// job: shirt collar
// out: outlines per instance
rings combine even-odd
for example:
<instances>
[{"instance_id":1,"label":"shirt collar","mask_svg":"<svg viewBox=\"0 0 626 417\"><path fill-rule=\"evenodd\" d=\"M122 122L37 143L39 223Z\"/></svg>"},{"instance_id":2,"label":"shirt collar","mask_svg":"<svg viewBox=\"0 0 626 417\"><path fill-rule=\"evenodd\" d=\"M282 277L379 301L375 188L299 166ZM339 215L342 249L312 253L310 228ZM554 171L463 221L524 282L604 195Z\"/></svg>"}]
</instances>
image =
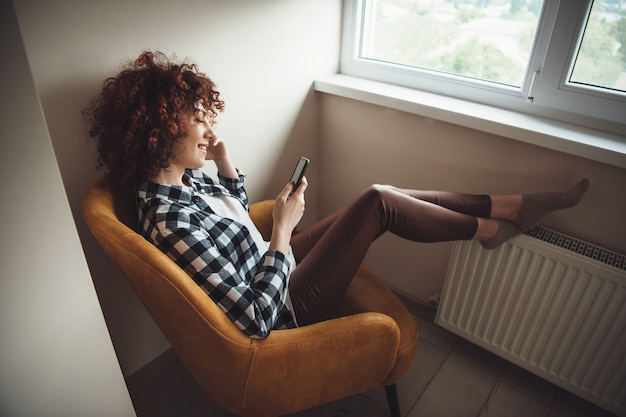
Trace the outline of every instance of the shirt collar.
<instances>
[{"instance_id":1,"label":"shirt collar","mask_svg":"<svg viewBox=\"0 0 626 417\"><path fill-rule=\"evenodd\" d=\"M185 204L191 204L194 193L209 194L229 194L227 190L214 182L211 178L206 178L207 182L203 183L186 173L183 176L183 183L192 185L186 186L166 185L145 181L139 183L137 187L137 194L139 198L148 200L154 198L175 201Z\"/></svg>"}]
</instances>

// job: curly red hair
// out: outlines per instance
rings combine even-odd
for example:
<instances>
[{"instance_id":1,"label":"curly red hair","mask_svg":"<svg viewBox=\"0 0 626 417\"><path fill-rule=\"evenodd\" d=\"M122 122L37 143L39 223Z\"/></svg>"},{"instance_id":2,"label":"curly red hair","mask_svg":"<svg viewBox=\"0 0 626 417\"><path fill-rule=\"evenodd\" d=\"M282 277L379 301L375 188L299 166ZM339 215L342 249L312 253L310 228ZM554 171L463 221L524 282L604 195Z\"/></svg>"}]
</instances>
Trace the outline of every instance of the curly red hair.
<instances>
[{"instance_id":1,"label":"curly red hair","mask_svg":"<svg viewBox=\"0 0 626 417\"><path fill-rule=\"evenodd\" d=\"M161 170L168 167L173 156L172 147L178 139L186 135L188 119L198 106L202 105L213 125L216 117L225 107L211 78L199 72L195 64L185 63L175 64L161 52L144 52L116 76L105 80L102 90L90 103L83 113L89 127L89 135L98 141L98 169L104 168L117 178L130 185L155 177Z\"/></svg>"}]
</instances>

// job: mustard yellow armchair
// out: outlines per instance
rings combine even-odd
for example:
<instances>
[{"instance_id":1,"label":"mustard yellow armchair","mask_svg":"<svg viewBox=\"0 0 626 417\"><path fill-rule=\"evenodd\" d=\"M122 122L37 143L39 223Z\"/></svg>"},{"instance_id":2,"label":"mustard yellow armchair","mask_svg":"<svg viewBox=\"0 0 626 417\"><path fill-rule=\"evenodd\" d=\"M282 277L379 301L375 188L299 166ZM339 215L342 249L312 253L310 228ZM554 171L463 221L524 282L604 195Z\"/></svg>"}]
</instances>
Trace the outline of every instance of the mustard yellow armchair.
<instances>
[{"instance_id":1,"label":"mustard yellow armchair","mask_svg":"<svg viewBox=\"0 0 626 417\"><path fill-rule=\"evenodd\" d=\"M181 268L135 231L136 219L134 194L105 175L86 192L83 203L83 214L87 224L105 252L122 271L127 280L196 381L210 399L228 411L242 416L267 417L289 414L385 385L392 415L400 416L395 383L408 368L416 350L418 335L415 321L393 293L363 264L359 270L344 298L337 318L296 329L272 331L266 339L251 339L238 330L220 309ZM269 200L251 205L249 214L267 239L271 230L273 201Z\"/></svg>"}]
</instances>

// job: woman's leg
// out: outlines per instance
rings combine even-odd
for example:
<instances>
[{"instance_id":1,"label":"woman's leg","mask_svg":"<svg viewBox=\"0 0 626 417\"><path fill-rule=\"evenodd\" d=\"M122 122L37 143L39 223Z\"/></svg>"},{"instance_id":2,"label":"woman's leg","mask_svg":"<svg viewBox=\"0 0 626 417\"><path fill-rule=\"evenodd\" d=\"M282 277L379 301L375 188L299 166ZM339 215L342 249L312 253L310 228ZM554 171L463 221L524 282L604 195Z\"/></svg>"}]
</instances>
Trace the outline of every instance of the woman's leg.
<instances>
[{"instance_id":1,"label":"woman's leg","mask_svg":"<svg viewBox=\"0 0 626 417\"><path fill-rule=\"evenodd\" d=\"M452 210L456 212L477 217L478 225L474 238L481 241L484 246L491 249L521 232L513 224L508 222L500 226L500 222L492 219L514 220L518 215L520 210L522 195L479 195L440 191L427 191L404 189L391 186L384 186L399 193ZM303 233L299 234L294 252L299 262L326 230L345 209L343 209L327 217Z\"/></svg>"},{"instance_id":2,"label":"woman's leg","mask_svg":"<svg viewBox=\"0 0 626 417\"><path fill-rule=\"evenodd\" d=\"M589 186L589 179L583 178L572 186L560 191L490 196L491 207L486 216L484 207L472 207L473 195L439 192L426 192L407 190L400 190L418 198L425 199L453 210L479 217L476 237L486 249L494 249L504 242L524 231L534 228L544 216L555 211L572 207L578 204L586 192ZM469 202L462 201L467 197Z\"/></svg>"},{"instance_id":3,"label":"woman's leg","mask_svg":"<svg viewBox=\"0 0 626 417\"><path fill-rule=\"evenodd\" d=\"M567 189L559 192L505 195L501 196L473 195L459 193L405 190L387 186L372 186L358 197L354 203L299 233L292 240L292 247L300 265L293 272L290 284L291 294L300 324L307 324L326 319L332 315L333 307L339 302L372 242L386 230L412 241L429 242L477 238L487 248L493 248L537 223L545 215L553 211L575 206L589 187L589 181L585 178Z\"/></svg>"},{"instance_id":4,"label":"woman's leg","mask_svg":"<svg viewBox=\"0 0 626 417\"><path fill-rule=\"evenodd\" d=\"M560 191L502 195L490 195L491 204L490 208L485 215L486 208L482 206L480 201L476 203L473 195L433 191L399 190L410 195L459 212L485 218L509 220L513 222L517 228L523 231L529 230L535 227L543 217L552 212L559 210L576 206L580 201L589 187L590 183L586 177L571 186ZM478 204L476 208L472 204Z\"/></svg>"},{"instance_id":5,"label":"woman's leg","mask_svg":"<svg viewBox=\"0 0 626 417\"><path fill-rule=\"evenodd\" d=\"M470 239L475 236L478 224L476 216L457 212L430 202L415 197L395 188L386 186L372 186L365 191L349 206L294 236L292 240L292 247L299 264L292 273L289 286L291 298L299 324L303 325L328 319L343 295L372 242L386 231L415 242L432 242ZM450 193L445 197L460 197L469 201L469 206L480 206L483 214L488 215L489 196L472 196ZM443 204L449 204L452 200L445 198Z\"/></svg>"},{"instance_id":6,"label":"woman's leg","mask_svg":"<svg viewBox=\"0 0 626 417\"><path fill-rule=\"evenodd\" d=\"M493 197L485 194L481 195L442 191L427 191L397 188L393 186L388 186L393 190L407 195L414 198L429 202L456 212L466 214L477 217L489 218L493 209L492 202Z\"/></svg>"},{"instance_id":7,"label":"woman's leg","mask_svg":"<svg viewBox=\"0 0 626 417\"><path fill-rule=\"evenodd\" d=\"M388 188L416 199L431 203L457 212L480 218L490 218L492 209L497 210L500 215L503 212L502 205L503 198L508 200L507 196L501 196L477 195L460 193L436 191L427 191L404 189L391 186L372 186L379 187ZM292 246L296 246L294 250L298 263L303 258L324 233L333 222L348 209L344 208L326 217L307 229L297 235L296 242L292 242ZM494 217L503 219L508 218L512 219L515 217ZM492 199L495 202L492 208ZM517 197L522 197L518 193Z\"/></svg>"}]
</instances>

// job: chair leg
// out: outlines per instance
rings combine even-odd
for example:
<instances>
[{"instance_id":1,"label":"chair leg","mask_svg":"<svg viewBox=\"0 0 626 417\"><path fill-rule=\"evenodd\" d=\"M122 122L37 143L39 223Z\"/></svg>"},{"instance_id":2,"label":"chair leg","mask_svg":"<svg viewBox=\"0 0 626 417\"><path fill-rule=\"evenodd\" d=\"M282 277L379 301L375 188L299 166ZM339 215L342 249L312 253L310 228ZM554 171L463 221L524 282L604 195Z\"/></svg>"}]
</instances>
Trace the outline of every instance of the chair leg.
<instances>
[{"instance_id":1,"label":"chair leg","mask_svg":"<svg viewBox=\"0 0 626 417\"><path fill-rule=\"evenodd\" d=\"M400 412L400 408L397 390L396 383L389 385L385 385L385 390L389 407L391 412L391 417L401 417Z\"/></svg>"}]
</instances>

